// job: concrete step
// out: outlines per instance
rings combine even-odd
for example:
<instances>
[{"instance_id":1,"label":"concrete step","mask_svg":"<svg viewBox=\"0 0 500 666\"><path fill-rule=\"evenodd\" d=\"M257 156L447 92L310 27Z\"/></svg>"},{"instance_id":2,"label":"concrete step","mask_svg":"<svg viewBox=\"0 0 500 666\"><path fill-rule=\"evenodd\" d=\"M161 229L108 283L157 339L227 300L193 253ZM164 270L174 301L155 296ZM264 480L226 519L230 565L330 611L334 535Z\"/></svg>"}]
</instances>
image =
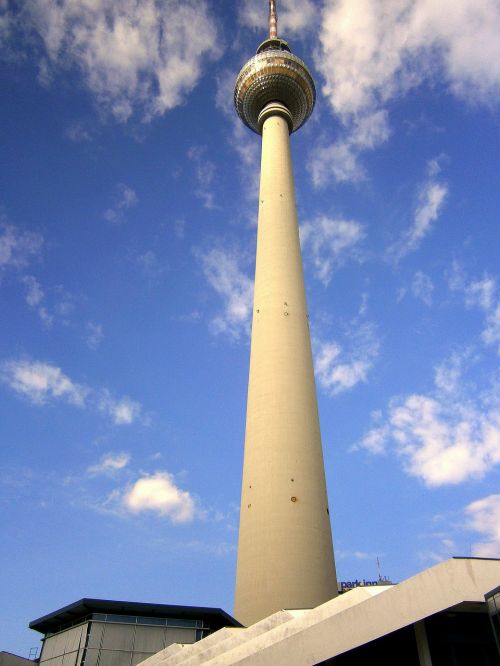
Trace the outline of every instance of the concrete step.
<instances>
[{"instance_id":1,"label":"concrete step","mask_svg":"<svg viewBox=\"0 0 500 666\"><path fill-rule=\"evenodd\" d=\"M293 619L296 614L286 611L280 611L246 628L225 628L190 646L182 652L175 655L167 661L162 663L162 666L196 666L204 664L220 655L230 651L238 646L259 636Z\"/></svg>"}]
</instances>

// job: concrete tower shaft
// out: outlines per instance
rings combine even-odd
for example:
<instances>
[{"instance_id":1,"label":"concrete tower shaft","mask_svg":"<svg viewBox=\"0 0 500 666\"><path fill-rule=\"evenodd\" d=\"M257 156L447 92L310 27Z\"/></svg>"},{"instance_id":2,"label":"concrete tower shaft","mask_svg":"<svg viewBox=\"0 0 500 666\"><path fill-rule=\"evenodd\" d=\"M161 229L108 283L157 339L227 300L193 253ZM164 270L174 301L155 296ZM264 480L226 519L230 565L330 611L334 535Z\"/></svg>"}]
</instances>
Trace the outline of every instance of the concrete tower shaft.
<instances>
[{"instance_id":1,"label":"concrete tower shaft","mask_svg":"<svg viewBox=\"0 0 500 666\"><path fill-rule=\"evenodd\" d=\"M303 608L316 606L336 595L337 587L324 470L297 219L289 136L290 114L285 106L279 103L271 103L261 112L262 151L254 303L237 570L235 617L245 624L251 624L282 608Z\"/></svg>"}]
</instances>

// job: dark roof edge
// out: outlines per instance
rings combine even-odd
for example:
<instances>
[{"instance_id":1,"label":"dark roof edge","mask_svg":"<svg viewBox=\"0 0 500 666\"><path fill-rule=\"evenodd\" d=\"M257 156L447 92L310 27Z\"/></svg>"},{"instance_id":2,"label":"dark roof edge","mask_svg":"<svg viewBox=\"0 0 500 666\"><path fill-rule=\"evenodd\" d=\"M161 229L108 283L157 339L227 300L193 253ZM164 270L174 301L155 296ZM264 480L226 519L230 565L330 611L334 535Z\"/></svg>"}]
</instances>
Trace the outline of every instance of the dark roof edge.
<instances>
[{"instance_id":1,"label":"dark roof edge","mask_svg":"<svg viewBox=\"0 0 500 666\"><path fill-rule=\"evenodd\" d=\"M196 619L205 616L219 619L220 626L242 626L237 620L220 608L137 602L96 599L92 598L84 598L30 622L29 628L39 632L44 633L57 625L79 620L92 612L100 612L130 615L142 615L184 617Z\"/></svg>"}]
</instances>

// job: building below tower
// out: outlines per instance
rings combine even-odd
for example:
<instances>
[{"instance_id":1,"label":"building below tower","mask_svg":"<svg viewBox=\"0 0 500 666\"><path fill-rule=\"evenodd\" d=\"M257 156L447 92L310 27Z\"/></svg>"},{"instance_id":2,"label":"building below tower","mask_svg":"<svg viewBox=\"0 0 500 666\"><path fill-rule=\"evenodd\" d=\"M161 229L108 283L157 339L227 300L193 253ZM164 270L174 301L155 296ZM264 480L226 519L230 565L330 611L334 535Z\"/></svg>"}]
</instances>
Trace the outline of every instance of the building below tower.
<instances>
[{"instance_id":1,"label":"building below tower","mask_svg":"<svg viewBox=\"0 0 500 666\"><path fill-rule=\"evenodd\" d=\"M226 626L237 627L241 625L220 609L212 608L89 599L82 599L74 603L31 622L29 627L44 634L39 662L40 666L134 666L172 644L191 644Z\"/></svg>"}]
</instances>

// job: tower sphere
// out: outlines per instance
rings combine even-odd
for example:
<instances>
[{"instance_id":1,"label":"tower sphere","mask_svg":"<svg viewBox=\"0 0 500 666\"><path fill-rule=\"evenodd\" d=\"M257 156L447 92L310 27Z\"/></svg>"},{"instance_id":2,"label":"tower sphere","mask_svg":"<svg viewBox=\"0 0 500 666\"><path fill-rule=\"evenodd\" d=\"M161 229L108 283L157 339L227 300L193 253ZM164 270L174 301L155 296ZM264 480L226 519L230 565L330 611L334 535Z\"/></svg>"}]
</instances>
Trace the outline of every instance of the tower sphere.
<instances>
[{"instance_id":1,"label":"tower sphere","mask_svg":"<svg viewBox=\"0 0 500 666\"><path fill-rule=\"evenodd\" d=\"M260 134L259 115L266 105L272 102L278 102L286 106L291 115L290 132L299 129L309 117L314 107L316 94L313 80L307 67L301 59L291 53L287 43L279 38L269 38L260 45L255 56L250 59L242 68L235 83L234 100L237 113L243 122L251 129Z\"/></svg>"}]
</instances>

